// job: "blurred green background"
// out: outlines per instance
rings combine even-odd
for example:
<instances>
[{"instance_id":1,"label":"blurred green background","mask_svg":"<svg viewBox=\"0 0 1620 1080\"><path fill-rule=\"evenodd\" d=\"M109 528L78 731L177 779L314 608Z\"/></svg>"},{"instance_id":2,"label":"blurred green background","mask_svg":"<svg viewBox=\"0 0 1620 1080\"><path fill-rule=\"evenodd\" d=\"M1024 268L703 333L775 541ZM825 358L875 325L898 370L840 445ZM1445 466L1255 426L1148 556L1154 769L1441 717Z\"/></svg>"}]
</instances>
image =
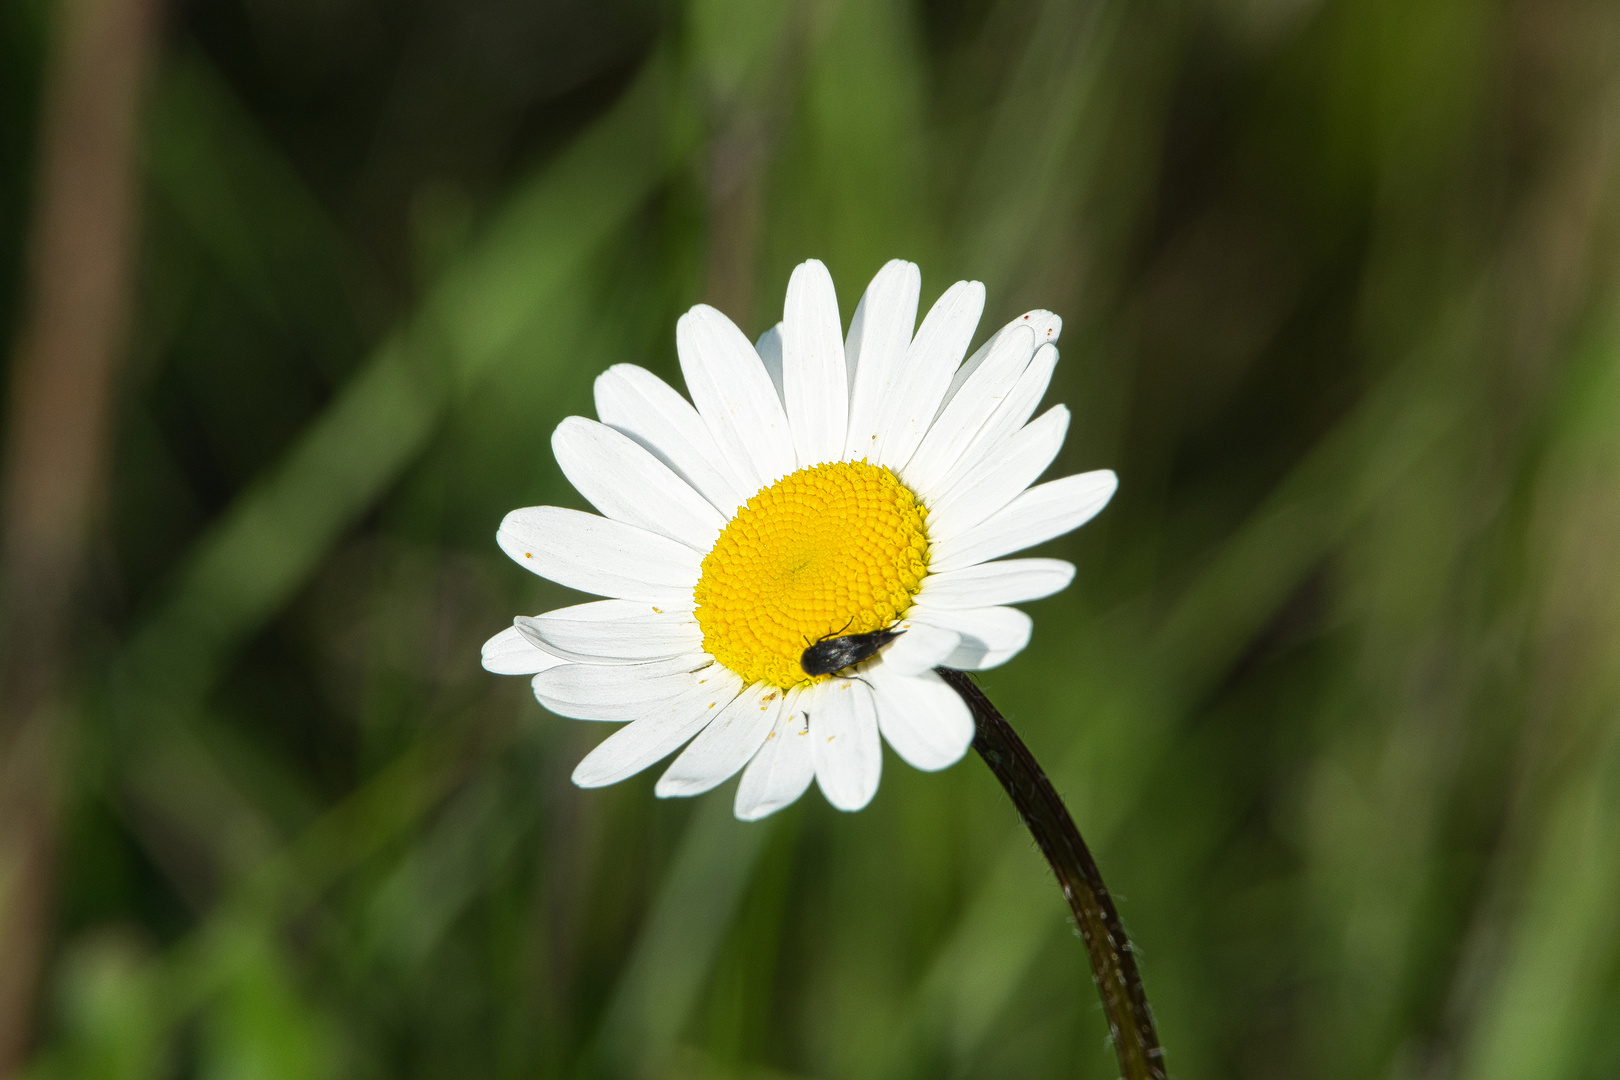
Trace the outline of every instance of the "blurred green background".
<instances>
[{"instance_id":1,"label":"blurred green background","mask_svg":"<svg viewBox=\"0 0 1620 1080\"><path fill-rule=\"evenodd\" d=\"M28 1066L30 1080L603 1077L873 1080L1116 1076L1082 950L1044 866L980 761L924 776L890 758L874 805L842 816L813 793L760 826L730 820L731 786L695 802L655 800L653 772L607 790L579 792L567 775L603 730L543 713L521 680L483 673L477 646L512 619L572 600L502 557L492 534L508 508L583 504L554 466L548 436L609 363L632 360L676 381L673 322L693 302L714 301L753 336L776 321L790 267L811 256L831 267L846 320L871 274L896 255L922 265L925 304L959 277L987 283L986 332L1032 306L1064 316L1063 359L1049 396L1076 413L1056 474L1112 466L1121 494L1094 524L1041 550L1079 564L1073 587L1036 605L1032 647L983 682L1055 777L1121 902L1176 1077L1476 1079L1620 1077L1620 6L1595 0L669 0L175 0L163 14L141 114L133 311L73 661L53 904ZM0 5L0 330L19 336L52 4Z\"/></svg>"}]
</instances>

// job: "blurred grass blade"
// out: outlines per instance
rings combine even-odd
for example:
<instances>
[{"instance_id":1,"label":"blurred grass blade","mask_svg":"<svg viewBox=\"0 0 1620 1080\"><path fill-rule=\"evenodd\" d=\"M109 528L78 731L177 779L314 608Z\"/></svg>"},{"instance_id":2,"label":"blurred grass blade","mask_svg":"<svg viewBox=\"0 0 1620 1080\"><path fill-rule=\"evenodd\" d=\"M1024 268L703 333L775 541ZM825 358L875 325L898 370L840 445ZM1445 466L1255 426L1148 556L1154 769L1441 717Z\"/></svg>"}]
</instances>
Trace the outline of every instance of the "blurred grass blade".
<instances>
[{"instance_id":1,"label":"blurred grass blade","mask_svg":"<svg viewBox=\"0 0 1620 1080\"><path fill-rule=\"evenodd\" d=\"M1210 689L1290 594L1359 519L1391 489L1447 425L1448 415L1411 390L1409 369L1399 369L1299 465L1192 584L1164 620L1136 671L1114 667L1096 683L1112 687L1107 703L1092 701L1087 711L1115 717L1107 724L1096 714L1078 719L1079 737L1052 776L1061 792L1086 790L1099 749L1090 736L1096 730L1131 731L1130 752L1109 753L1108 788L1078 804L1096 808L1085 817L1085 830L1099 850L1104 850L1131 806L1141 799L1174 730L1176 717ZM938 951L910 1009L920 1030L945 1041L958 1063L970 1060L1021 984L1042 946L1062 924L1061 906L1047 902L1047 884L1031 893L1038 859L1009 832L1008 853L976 893L962 919Z\"/></svg>"},{"instance_id":2,"label":"blurred grass blade","mask_svg":"<svg viewBox=\"0 0 1620 1080\"><path fill-rule=\"evenodd\" d=\"M957 227L966 265L994 287L1022 281L1017 268L1053 257L1065 230L1095 187L1110 105L1120 105L1109 95L1141 91L1151 70L1174 45L1172 38L1157 44L1160 56L1133 56L1132 79L1110 78L1120 60L1114 49L1126 6L1111 0L1047 0L1023 42L1024 48L972 166ZM1144 171L1141 162L1115 159L1106 164L1118 176Z\"/></svg>"},{"instance_id":3,"label":"blurred grass blade","mask_svg":"<svg viewBox=\"0 0 1620 1080\"><path fill-rule=\"evenodd\" d=\"M1620 594L1614 575L1620 560L1620 325L1611 313L1576 351L1579 358L1564 396L1557 436L1537 481L1538 501L1531 520L1539 600L1531 648L1537 670L1533 709L1520 752L1524 771L1489 903L1473 934L1473 962L1491 972L1483 987L1457 987L1470 1016L1458 1076L1470 1080L1501 1080L1528 1074L1551 1079L1591 1075L1586 1064L1594 1040L1612 1035L1614 1018L1601 1009L1620 965L1620 849L1615 826L1620 820Z\"/></svg>"},{"instance_id":4,"label":"blurred grass blade","mask_svg":"<svg viewBox=\"0 0 1620 1080\"><path fill-rule=\"evenodd\" d=\"M655 57L603 119L510 199L471 251L450 269L415 320L389 337L275 467L248 488L197 543L166 600L135 634L118 661L110 704L131 742L120 761L124 791L193 835L228 874L248 872L277 845L273 832L189 728L240 645L264 626L306 582L337 541L423 451L446 411L496 365L524 353L524 332L548 322L551 332L586 331L588 295L582 285L583 266L629 220L690 146L675 71L667 59ZM566 365L547 368L551 378L562 378Z\"/></svg>"},{"instance_id":5,"label":"blurred grass blade","mask_svg":"<svg viewBox=\"0 0 1620 1080\"><path fill-rule=\"evenodd\" d=\"M591 1054L608 1076L639 1079L663 1076L669 1055L690 1018L747 887L774 822L746 823L734 819L729 792L701 796L621 975L594 1042Z\"/></svg>"},{"instance_id":6,"label":"blurred grass blade","mask_svg":"<svg viewBox=\"0 0 1620 1080\"><path fill-rule=\"evenodd\" d=\"M201 1034L198 1075L203 1080L327 1080L339 1074L340 1049L325 1019L297 988L289 960L273 930L260 923L237 923L215 939L211 957L218 970L219 993L204 1015Z\"/></svg>"},{"instance_id":7,"label":"blurred grass blade","mask_svg":"<svg viewBox=\"0 0 1620 1080\"><path fill-rule=\"evenodd\" d=\"M374 503L422 449L447 405L493 364L514 354L525 331L559 315L557 305L581 300L572 287L583 262L620 228L690 146L678 114L680 99L669 60L654 58L612 111L544 173L517 193L490 225L483 240L433 291L420 317L390 338L271 472L245 492L197 545L169 598L135 636L124 662L135 683L194 700L207 691L234 650L284 604L342 533Z\"/></svg>"},{"instance_id":8,"label":"blurred grass blade","mask_svg":"<svg viewBox=\"0 0 1620 1080\"><path fill-rule=\"evenodd\" d=\"M365 269L337 225L284 156L259 129L252 116L201 52L188 48L167 60L145 110L143 163L150 188L205 252L213 267L263 317L282 330L295 332L298 343L328 351L338 347L357 348L358 316L353 300Z\"/></svg>"},{"instance_id":9,"label":"blurred grass blade","mask_svg":"<svg viewBox=\"0 0 1620 1080\"><path fill-rule=\"evenodd\" d=\"M1612 1034L1613 1015L1604 1013L1605 989L1613 978L1620 947L1620 917L1616 913L1616 897L1620 895L1620 850L1615 843L1614 823L1620 820L1620 736L1611 720L1605 745L1564 778L1548 809L1545 825L1535 838L1522 907L1508 932L1505 963L1476 1015L1458 1075L1466 1080L1509 1080L1529 1076L1554 1080L1588 1075L1582 1067L1594 1038Z\"/></svg>"}]
</instances>

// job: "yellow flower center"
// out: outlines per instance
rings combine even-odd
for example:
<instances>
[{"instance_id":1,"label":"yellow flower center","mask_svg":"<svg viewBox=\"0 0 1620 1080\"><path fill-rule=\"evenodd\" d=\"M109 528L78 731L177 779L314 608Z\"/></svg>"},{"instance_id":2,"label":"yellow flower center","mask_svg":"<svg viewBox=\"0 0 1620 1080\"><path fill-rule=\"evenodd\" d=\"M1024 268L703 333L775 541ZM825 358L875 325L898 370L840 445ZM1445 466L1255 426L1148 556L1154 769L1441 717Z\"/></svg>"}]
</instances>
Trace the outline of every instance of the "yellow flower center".
<instances>
[{"instance_id":1,"label":"yellow flower center","mask_svg":"<svg viewBox=\"0 0 1620 1080\"><path fill-rule=\"evenodd\" d=\"M871 632L891 625L908 609L927 571L928 545L924 524L926 510L888 469L858 461L821 464L792 473L754 495L726 527L702 564L702 575L694 591L705 650L748 682L761 681L783 689L827 678L807 676L799 662L806 647L826 636Z\"/></svg>"}]
</instances>

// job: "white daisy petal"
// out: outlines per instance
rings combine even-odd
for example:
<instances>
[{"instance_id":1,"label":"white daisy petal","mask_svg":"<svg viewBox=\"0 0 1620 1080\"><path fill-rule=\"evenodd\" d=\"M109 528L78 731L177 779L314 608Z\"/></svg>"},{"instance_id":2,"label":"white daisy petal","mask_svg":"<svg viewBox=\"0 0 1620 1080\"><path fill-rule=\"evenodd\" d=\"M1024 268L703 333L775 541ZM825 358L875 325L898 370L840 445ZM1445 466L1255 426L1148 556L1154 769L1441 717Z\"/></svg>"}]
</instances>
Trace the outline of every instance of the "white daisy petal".
<instances>
[{"instance_id":1,"label":"white daisy petal","mask_svg":"<svg viewBox=\"0 0 1620 1080\"><path fill-rule=\"evenodd\" d=\"M640 665L592 665L569 663L537 674L531 682L536 697L550 712L575 719L609 721L633 721L651 713L657 705L716 685L732 674L703 655Z\"/></svg>"},{"instance_id":2,"label":"white daisy petal","mask_svg":"<svg viewBox=\"0 0 1620 1080\"><path fill-rule=\"evenodd\" d=\"M939 573L962 568L1020 550L1068 532L1089 520L1107 504L1117 487L1117 478L1111 470L1099 470L1055 480L1030 488L980 524L960 534L942 539L931 549L930 568Z\"/></svg>"},{"instance_id":3,"label":"white daisy petal","mask_svg":"<svg viewBox=\"0 0 1620 1080\"><path fill-rule=\"evenodd\" d=\"M696 795L711 790L741 770L756 754L774 727L783 704L783 691L757 682L745 690L710 723L675 760L658 781L655 792L661 798Z\"/></svg>"},{"instance_id":4,"label":"white daisy petal","mask_svg":"<svg viewBox=\"0 0 1620 1080\"><path fill-rule=\"evenodd\" d=\"M1032 558L985 563L932 575L926 578L916 602L935 608L974 608L1017 603L1038 599L1062 591L1072 580L1076 571L1072 563L1054 559Z\"/></svg>"},{"instance_id":5,"label":"white daisy petal","mask_svg":"<svg viewBox=\"0 0 1620 1080\"><path fill-rule=\"evenodd\" d=\"M727 707L742 689L741 680L728 672L712 686L693 691L671 700L612 734L583 758L572 774L572 781L582 788L594 788L616 783L636 774L670 754L697 734Z\"/></svg>"},{"instance_id":6,"label":"white daisy petal","mask_svg":"<svg viewBox=\"0 0 1620 1080\"><path fill-rule=\"evenodd\" d=\"M673 608L685 602L700 575L703 555L692 548L638 527L570 509L541 506L515 510L506 515L497 533L497 543L514 561L541 576L579 591L631 600L639 600Z\"/></svg>"},{"instance_id":7,"label":"white daisy petal","mask_svg":"<svg viewBox=\"0 0 1620 1080\"><path fill-rule=\"evenodd\" d=\"M903 676L877 671L871 678L882 735L901 758L920 771L937 771L957 762L971 745L975 734L975 725L970 711L960 696L931 670L912 676Z\"/></svg>"},{"instance_id":8,"label":"white daisy petal","mask_svg":"<svg viewBox=\"0 0 1620 1080\"><path fill-rule=\"evenodd\" d=\"M783 406L758 355L738 328L720 312L706 305L696 305L677 322L677 351L691 397L721 452L755 491L797 468L792 438Z\"/></svg>"},{"instance_id":9,"label":"white daisy petal","mask_svg":"<svg viewBox=\"0 0 1620 1080\"><path fill-rule=\"evenodd\" d=\"M565 660L538 648L524 637L515 626L505 629L485 642L482 648L481 657L483 667L492 673L514 675L532 675L563 664Z\"/></svg>"},{"instance_id":10,"label":"white daisy petal","mask_svg":"<svg viewBox=\"0 0 1620 1080\"><path fill-rule=\"evenodd\" d=\"M879 784L882 760L877 711L868 684L855 679L829 680L809 688L801 699L800 708L809 714L809 736L814 756L816 782L831 805L840 810L855 811L864 808L874 796Z\"/></svg>"},{"instance_id":11,"label":"white daisy petal","mask_svg":"<svg viewBox=\"0 0 1620 1080\"><path fill-rule=\"evenodd\" d=\"M1008 607L991 607L972 609L939 609L916 605L909 616L914 623L925 623L958 632L960 640L955 650L938 665L961 670L981 670L996 667L1010 659L1026 646L1031 635L1033 620L1021 610Z\"/></svg>"},{"instance_id":12,"label":"white daisy petal","mask_svg":"<svg viewBox=\"0 0 1620 1080\"><path fill-rule=\"evenodd\" d=\"M755 350L764 366L779 397L785 401L783 386L783 343L782 334L783 324L779 323L767 330L756 340Z\"/></svg>"},{"instance_id":13,"label":"white daisy petal","mask_svg":"<svg viewBox=\"0 0 1620 1080\"><path fill-rule=\"evenodd\" d=\"M678 392L646 369L630 364L616 364L597 378L595 385L595 402L599 420L636 440L690 484L728 519L752 492L723 457L697 410Z\"/></svg>"},{"instance_id":14,"label":"white daisy petal","mask_svg":"<svg viewBox=\"0 0 1620 1080\"><path fill-rule=\"evenodd\" d=\"M902 477L909 487L926 497L955 464L1015 385L1035 350L1035 334L1029 327L1016 326L998 336L995 346L965 382L960 393L945 405L910 461L904 467Z\"/></svg>"},{"instance_id":15,"label":"white daisy petal","mask_svg":"<svg viewBox=\"0 0 1620 1080\"><path fill-rule=\"evenodd\" d=\"M1026 313L1003 327L982 344L961 366L954 375L943 404L948 405L968 379L1003 337L1017 327L1026 327L1034 333L1036 346L1057 341L1061 332L1062 320L1052 312L1040 308Z\"/></svg>"},{"instance_id":16,"label":"white daisy petal","mask_svg":"<svg viewBox=\"0 0 1620 1080\"><path fill-rule=\"evenodd\" d=\"M994 349L1004 345L1009 336L1021 330L1026 331L1031 335L1032 343L1030 347L1031 355L1041 345L1056 339L1051 323L1054 319L1060 327L1061 323L1053 313L1038 310L1030 312L1010 322L991 335L956 371L942 405L941 411L953 401L964 385L978 370Z\"/></svg>"},{"instance_id":17,"label":"white daisy petal","mask_svg":"<svg viewBox=\"0 0 1620 1080\"><path fill-rule=\"evenodd\" d=\"M821 261L811 259L796 267L789 282L782 326L782 388L799 468L840 458L847 431L849 388L836 292L830 275Z\"/></svg>"},{"instance_id":18,"label":"white daisy petal","mask_svg":"<svg viewBox=\"0 0 1620 1080\"><path fill-rule=\"evenodd\" d=\"M850 384L850 415L843 459L856 460L875 456L880 408L897 383L915 327L920 290L920 273L915 264L893 259L880 270L866 290L851 321L845 352Z\"/></svg>"},{"instance_id":19,"label":"white daisy petal","mask_svg":"<svg viewBox=\"0 0 1620 1080\"><path fill-rule=\"evenodd\" d=\"M1058 351L1052 345L1043 345L1038 349L1010 392L980 429L938 486L940 492L953 488L963 475L985 463L996 460L1005 440L1017 433L1029 420L1045 393L1058 360Z\"/></svg>"},{"instance_id":20,"label":"white daisy petal","mask_svg":"<svg viewBox=\"0 0 1620 1080\"><path fill-rule=\"evenodd\" d=\"M1067 432L1071 414L1065 406L1057 405L1001 443L1000 450L983 457L978 465L935 496L930 508L929 528L939 536L957 535L979 524L1033 484L1057 456Z\"/></svg>"},{"instance_id":21,"label":"white daisy petal","mask_svg":"<svg viewBox=\"0 0 1620 1080\"><path fill-rule=\"evenodd\" d=\"M804 714L797 708L800 691L794 688L784 702L774 727L745 770L735 798L734 813L738 819L746 821L758 820L796 801L807 790L815 775L815 764Z\"/></svg>"},{"instance_id":22,"label":"white daisy petal","mask_svg":"<svg viewBox=\"0 0 1620 1080\"><path fill-rule=\"evenodd\" d=\"M875 462L897 470L905 465L923 438L964 355L984 305L984 286L977 282L958 282L945 292L930 310L909 347L898 379L880 407L878 429L880 447Z\"/></svg>"},{"instance_id":23,"label":"white daisy petal","mask_svg":"<svg viewBox=\"0 0 1620 1080\"><path fill-rule=\"evenodd\" d=\"M565 418L552 435L552 446L557 462L573 486L605 516L664 535L706 553L717 538L727 519L678 475L633 439L604 424L578 416Z\"/></svg>"},{"instance_id":24,"label":"white daisy petal","mask_svg":"<svg viewBox=\"0 0 1620 1080\"><path fill-rule=\"evenodd\" d=\"M664 611L643 603L619 600L607 600L554 610L533 618L519 617L514 628L537 647L579 663L640 662L702 652L702 631L691 611Z\"/></svg>"},{"instance_id":25,"label":"white daisy petal","mask_svg":"<svg viewBox=\"0 0 1620 1080\"><path fill-rule=\"evenodd\" d=\"M596 380L598 423L572 416L557 427L552 446L564 473L604 517L549 506L516 510L502 522L497 541L513 559L555 582L611 598L519 619L484 645L483 662L491 671L529 674L538 701L561 716L629 723L588 754L574 773L582 787L611 784L675 753L655 788L659 797L697 795L742 772L734 803L737 817L755 821L795 801L816 780L833 806L852 811L869 804L880 783L884 739L918 769L940 769L962 757L974 738L973 714L933 668L980 669L1003 663L1028 644L1033 621L1011 605L1050 594L1070 584L1075 568L1055 559L994 560L1077 527L1109 501L1117 481L1106 470L1033 486L1061 449L1070 416L1062 405L1029 422L1052 379L1062 321L1049 311L1033 310L1001 328L963 363L984 305L983 285L960 281L945 291L917 327L920 275L915 264L894 259L872 279L843 338L834 283L822 263L810 259L793 271L781 321L752 344L723 314L700 304L678 320L676 342L690 400L641 367L616 364ZM897 637L838 677L782 693L763 680L792 681L803 646L839 623L892 624L894 610L905 611ZM879 597L855 586L876 573L895 587ZM903 590L891 575L895 559L917 568ZM769 595L775 615L758 606Z\"/></svg>"},{"instance_id":26,"label":"white daisy petal","mask_svg":"<svg viewBox=\"0 0 1620 1080\"><path fill-rule=\"evenodd\" d=\"M1036 309L1025 314L1018 320L1014 320L1014 324L1021 322L1025 325L1029 325L1036 333L1038 345L1050 343L1054 344L1059 340L1063 326L1061 317L1050 311L1043 309Z\"/></svg>"},{"instance_id":27,"label":"white daisy petal","mask_svg":"<svg viewBox=\"0 0 1620 1080\"><path fill-rule=\"evenodd\" d=\"M960 636L953 631L922 623L907 623L903 634L881 652L881 665L875 665L899 674L910 675L929 670L941 664L957 647Z\"/></svg>"}]
</instances>

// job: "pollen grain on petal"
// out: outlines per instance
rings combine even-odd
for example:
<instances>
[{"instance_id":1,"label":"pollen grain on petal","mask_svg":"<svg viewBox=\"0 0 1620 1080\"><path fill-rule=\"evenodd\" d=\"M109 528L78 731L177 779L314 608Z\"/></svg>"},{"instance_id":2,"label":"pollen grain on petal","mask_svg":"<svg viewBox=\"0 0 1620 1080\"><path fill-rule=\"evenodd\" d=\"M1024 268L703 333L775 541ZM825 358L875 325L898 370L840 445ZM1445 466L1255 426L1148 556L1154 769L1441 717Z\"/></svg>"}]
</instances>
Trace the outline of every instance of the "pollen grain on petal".
<instances>
[{"instance_id":1,"label":"pollen grain on petal","mask_svg":"<svg viewBox=\"0 0 1620 1080\"><path fill-rule=\"evenodd\" d=\"M704 650L744 679L784 689L825 678L807 676L799 663L805 647L827 636L870 632L891 625L908 609L927 572L929 550L925 526L926 510L890 470L861 461L821 464L792 473L758 492L733 518L703 561L701 577L694 591L697 619L704 632Z\"/></svg>"}]
</instances>

